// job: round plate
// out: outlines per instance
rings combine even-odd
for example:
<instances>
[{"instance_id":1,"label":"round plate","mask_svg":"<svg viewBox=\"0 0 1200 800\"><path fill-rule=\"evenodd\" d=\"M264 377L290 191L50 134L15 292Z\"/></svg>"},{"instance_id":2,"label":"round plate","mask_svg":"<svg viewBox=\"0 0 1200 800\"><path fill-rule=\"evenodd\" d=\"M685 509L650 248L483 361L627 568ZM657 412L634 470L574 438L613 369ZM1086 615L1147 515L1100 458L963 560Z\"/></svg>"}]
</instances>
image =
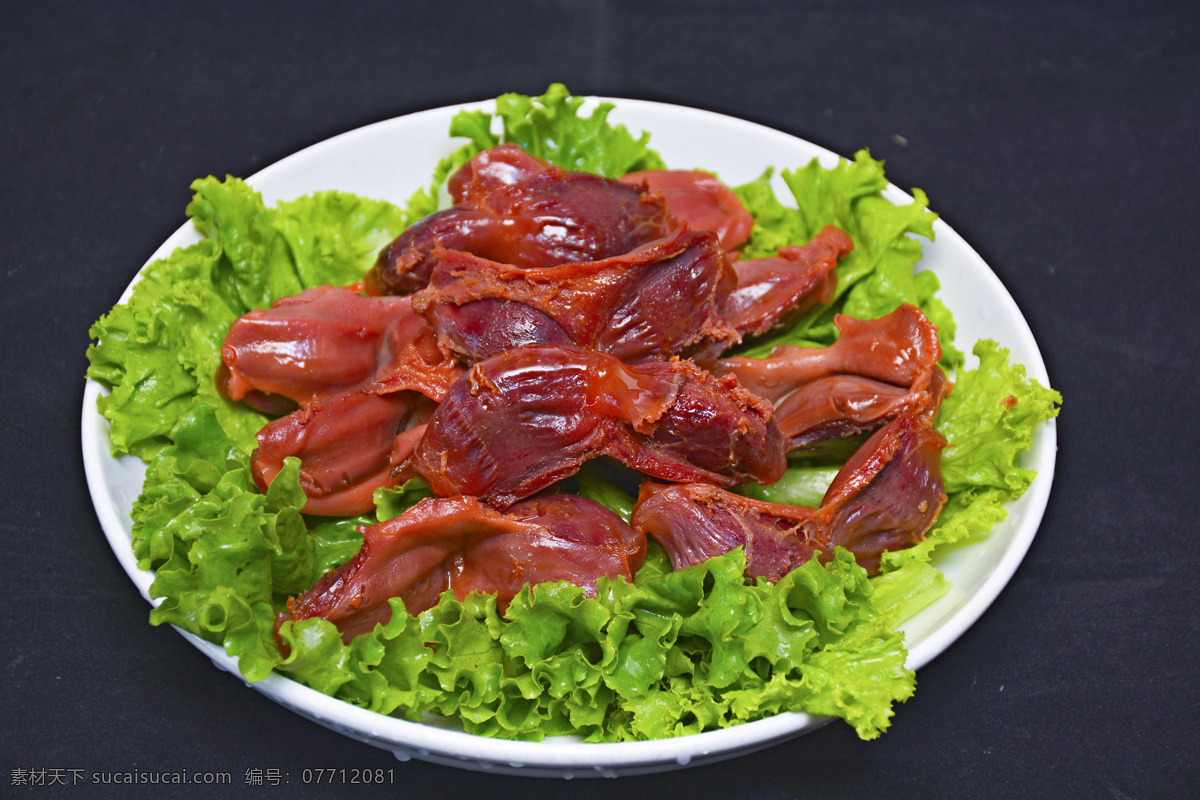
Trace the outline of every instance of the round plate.
<instances>
[{"instance_id":1,"label":"round plate","mask_svg":"<svg viewBox=\"0 0 1200 800\"><path fill-rule=\"evenodd\" d=\"M671 739L631 743L589 744L568 739L522 742L485 738L428 724L414 723L355 707L275 674L250 686L303 716L350 737L394 752L402 761L414 758L462 767L520 774L571 777L640 774L717 761L766 747L821 726L829 720L793 712L731 728ZM462 108L492 109L491 102L431 110L371 125L314 145L248 178L267 204L330 188L403 204L415 190L426 185L435 163L462 143L447 136L450 118ZM919 669L948 647L984 612L1012 576L1036 533L1048 499L1055 464L1056 430L1053 420L1039 428L1023 463L1039 474L1024 496L1009 506L1009 516L983 540L937 553L933 561L953 582L953 590L905 624L911 668ZM755 179L769 166L794 169L816 158L827 167L836 163L837 155L791 135L723 115L660 103L611 98L616 105L609 120L652 133L652 145L671 167L713 169L731 186ZM967 350L976 339L991 338L1010 349L1013 362L1025 364L1029 376L1049 386L1043 360L1026 322L1008 292L975 251L945 223L935 222L936 242L925 244L921 269L935 270L942 284L941 296L955 315L959 348ZM106 421L97 413L98 384L87 382L82 413L83 456L90 491L103 530L123 567L147 600L153 575L138 568L131 549L131 508L144 480L144 463L132 457L110 457ZM190 222L179 229L151 256L151 262L200 239ZM180 631L219 667L238 675L236 663L220 647ZM884 194L897 203L909 203L912 197L891 186ZM780 183L778 196L790 196ZM121 299L129 299L132 283Z\"/></svg>"}]
</instances>

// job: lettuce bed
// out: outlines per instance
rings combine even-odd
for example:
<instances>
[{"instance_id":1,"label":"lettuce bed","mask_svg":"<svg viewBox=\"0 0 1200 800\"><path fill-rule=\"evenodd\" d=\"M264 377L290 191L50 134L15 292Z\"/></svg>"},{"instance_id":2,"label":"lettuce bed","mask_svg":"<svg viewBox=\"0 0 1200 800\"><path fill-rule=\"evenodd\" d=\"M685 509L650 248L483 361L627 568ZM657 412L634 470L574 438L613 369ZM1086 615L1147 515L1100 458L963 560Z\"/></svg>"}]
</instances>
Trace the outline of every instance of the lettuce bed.
<instances>
[{"instance_id":1,"label":"lettuce bed","mask_svg":"<svg viewBox=\"0 0 1200 800\"><path fill-rule=\"evenodd\" d=\"M331 624L317 618L283 626L287 658L275 647L274 616L288 596L304 592L322 573L354 556L362 540L355 527L394 516L429 493L419 481L378 493L375 516L335 520L305 517L294 459L263 495L249 478L249 455L266 416L220 397L213 383L226 330L239 315L311 286L359 280L383 245L437 206L438 188L450 172L480 150L508 140L563 167L614 176L664 165L648 141L608 122L606 104L584 117L578 99L556 84L540 99L508 94L497 99L496 114L461 112L449 131L468 142L435 168L431 187L417 192L405 207L329 191L266 207L257 193L237 178L197 180L187 213L207 238L147 267L128 302L114 308L92 327L88 375L109 390L98 406L110 424L111 452L138 456L148 463L143 491L133 508L133 548L141 568L155 571L153 624L172 623L224 646L249 681L276 672L371 710L418 719L428 712L455 717L469 732L524 740L572 733L588 741L623 741L674 736L720 728L790 710L843 717L865 739L887 729L895 703L911 696L915 683L896 624L946 591L946 581L928 560L935 547L991 530L1034 477L1017 463L1037 424L1057 414L1059 394L1032 382L993 341L974 345L980 366L965 372L950 311L936 298L937 276L913 270L920 257L919 237L932 238L935 217L919 189L912 204L896 206L880 195L886 184L881 164L864 151L828 170L815 162L781 175L796 206L778 201L765 176L735 189L757 220L746 255L767 255L783 244L802 244L827 223L844 228L857 245L838 267L838 295L831 305L815 309L785 333L741 346L743 354L764 355L778 343L829 344L835 311L870 319L910 301L939 324L944 360L956 383L936 422L950 444L942 459L949 502L926 542L885 558L882 575L871 580L844 550L826 565L810 562L774 585L746 581L741 550L676 573L655 544L633 582L603 580L594 600L566 583L526 587L502 616L490 596L451 597L414 618L394 599L392 621L346 645ZM745 486L739 490L771 500L814 505L845 455L835 448L793 459L786 478L773 486ZM573 488L627 516L633 498L598 472L584 471Z\"/></svg>"}]
</instances>

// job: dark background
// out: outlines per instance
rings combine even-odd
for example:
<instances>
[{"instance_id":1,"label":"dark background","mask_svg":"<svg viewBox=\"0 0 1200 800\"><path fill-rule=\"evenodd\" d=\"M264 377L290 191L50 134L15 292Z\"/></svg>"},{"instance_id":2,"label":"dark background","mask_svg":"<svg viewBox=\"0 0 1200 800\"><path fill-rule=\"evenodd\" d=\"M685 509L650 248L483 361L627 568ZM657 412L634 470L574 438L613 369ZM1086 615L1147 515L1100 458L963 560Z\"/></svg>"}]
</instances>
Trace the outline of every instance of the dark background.
<instances>
[{"instance_id":1,"label":"dark background","mask_svg":"<svg viewBox=\"0 0 1200 800\"><path fill-rule=\"evenodd\" d=\"M854 797L1180 797L1200 795L1200 779L1185 763L1200 752L1197 604L1198 286L1197 164L1200 34L1194 3L992 3L573 2L407 4L393 0L335 10L322 4L38 4L0 14L0 330L3 334L2 502L3 720L0 724L0 796L95 796L87 786L34 789L11 785L13 769L218 770L233 773L232 797L284 796L242 783L246 769L279 769L292 775L287 797L342 797L349 789L296 785L304 767L395 768L396 783L373 793L391 797L521 796ZM536 95L556 80L574 92L683 103L760 122L846 154L868 146L898 186L925 188L935 209L979 251L1012 293L1041 345L1053 384L1064 394L1056 482L1039 535L1008 588L975 626L919 674L919 688L880 740L862 743L840 722L753 756L664 775L589 783L509 778L409 762L327 731L277 706L214 667L175 632L147 624L148 608L110 553L87 496L78 434L88 326L111 306L148 255L182 223L191 180L211 173L245 175L333 134L409 112L518 91ZM123 797L214 797L213 789L134 788Z\"/></svg>"}]
</instances>

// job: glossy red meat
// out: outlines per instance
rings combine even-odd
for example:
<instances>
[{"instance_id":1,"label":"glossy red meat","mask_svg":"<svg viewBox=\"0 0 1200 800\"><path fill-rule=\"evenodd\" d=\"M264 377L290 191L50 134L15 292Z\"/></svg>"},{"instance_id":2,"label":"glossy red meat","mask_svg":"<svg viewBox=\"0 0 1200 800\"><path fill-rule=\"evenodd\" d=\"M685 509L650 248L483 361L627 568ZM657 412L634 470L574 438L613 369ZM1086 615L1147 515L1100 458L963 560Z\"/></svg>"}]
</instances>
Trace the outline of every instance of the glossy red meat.
<instances>
[{"instance_id":1,"label":"glossy red meat","mask_svg":"<svg viewBox=\"0 0 1200 800\"><path fill-rule=\"evenodd\" d=\"M413 310L424 315L437 331L442 348L468 362L480 361L512 348L534 344L571 344L604 351L630 362L679 355L716 356L740 339L725 321L721 310L737 279L713 233L682 229L671 236L622 255L603 260L528 269L497 263L464 252L436 249L430 285L413 297Z\"/></svg>"},{"instance_id":2,"label":"glossy red meat","mask_svg":"<svg viewBox=\"0 0 1200 800\"><path fill-rule=\"evenodd\" d=\"M732 357L702 364L716 374L736 376L742 386L773 404L777 423L793 449L870 430L899 415L936 409L949 388L936 362L942 357L936 329L918 308L905 304L890 314L875 320L861 321L839 314L834 320L840 335L834 344L823 349L787 345L776 348L767 359Z\"/></svg>"},{"instance_id":3,"label":"glossy red meat","mask_svg":"<svg viewBox=\"0 0 1200 800\"><path fill-rule=\"evenodd\" d=\"M528 154L516 143L506 143L477 154L449 177L446 187L456 206L467 208L486 208L486 199L495 190L516 184L546 170L550 165L545 161Z\"/></svg>"},{"instance_id":4,"label":"glossy red meat","mask_svg":"<svg viewBox=\"0 0 1200 800\"><path fill-rule=\"evenodd\" d=\"M602 576L631 578L645 556L646 540L615 514L593 501L574 495L549 495L525 500L501 514L468 497L423 500L400 516L362 529L364 543L357 557L321 578L305 595L288 601L288 610L279 615L279 622L321 616L337 626L346 642L390 619L389 597L401 597L408 612L414 615L435 605L447 589L460 600L473 590L496 595L502 610L524 585L564 580L585 588L587 596L596 596L596 581Z\"/></svg>"},{"instance_id":5,"label":"glossy red meat","mask_svg":"<svg viewBox=\"0 0 1200 800\"><path fill-rule=\"evenodd\" d=\"M218 390L231 399L245 402L269 413L282 413L348 391L380 383L377 393L389 391L388 386L419 391L438 400L462 371L451 361L443 357L435 346L432 331L420 316L412 312L410 299L364 297L349 289L323 285L280 300L270 308L251 311L234 322L222 346L222 365L216 379Z\"/></svg>"},{"instance_id":6,"label":"glossy red meat","mask_svg":"<svg viewBox=\"0 0 1200 800\"><path fill-rule=\"evenodd\" d=\"M370 388L348 392L324 399L267 424L257 435L259 446L252 455L252 473L256 483L264 493L281 470L288 456L301 459L300 484L307 498L304 513L329 516L354 516L374 509L373 494L377 488L396 486L411 477L409 460L435 404L418 392L406 391L378 394Z\"/></svg>"},{"instance_id":7,"label":"glossy red meat","mask_svg":"<svg viewBox=\"0 0 1200 800\"><path fill-rule=\"evenodd\" d=\"M257 484L265 492L289 456L301 459L300 483L308 498L304 512L321 515L355 515L371 510L374 489L404 481L408 459L436 400L440 399L464 370L440 352L433 330L411 310L410 298L366 298L350 290L323 285L244 316L233 324L223 347L223 366L216 379L220 392L270 413L287 414L265 426L258 434L259 446L252 455L252 470Z\"/></svg>"},{"instance_id":8,"label":"glossy red meat","mask_svg":"<svg viewBox=\"0 0 1200 800\"><path fill-rule=\"evenodd\" d=\"M645 193L638 187L586 173L548 167L517 182L498 186L477 194L464 189L463 199L475 204L438 211L413 225L381 252L376 264L367 275L364 283L371 294L408 294L427 285L432 267L429 256L436 247L467 252L495 261L526 268L548 267L570 262L599 260L622 254L667 235L680 225L669 213L661 196Z\"/></svg>"},{"instance_id":9,"label":"glossy red meat","mask_svg":"<svg viewBox=\"0 0 1200 800\"><path fill-rule=\"evenodd\" d=\"M500 509L576 472L584 461L607 454L646 474L671 481L708 481L729 486L755 479L766 484L778 480L785 468L784 442L772 420L769 405L739 387L733 378L715 378L688 361L650 362L628 366L607 353L567 347L537 346L512 350L472 366L465 379L454 386L437 409L414 456L415 469L438 495L474 495Z\"/></svg>"},{"instance_id":10,"label":"glossy red meat","mask_svg":"<svg viewBox=\"0 0 1200 800\"><path fill-rule=\"evenodd\" d=\"M408 300L396 298L366 298L344 288L320 286L280 300L268 309L256 309L244 315L231 326L222 348L222 365L217 380L218 389L230 399L258 404L266 397L277 396L300 405L372 382L388 343L390 330L400 339L411 338L424 324L420 316L413 313Z\"/></svg>"},{"instance_id":11,"label":"glossy red meat","mask_svg":"<svg viewBox=\"0 0 1200 800\"><path fill-rule=\"evenodd\" d=\"M706 172L689 170L649 170L630 173L619 179L630 184L645 186L652 192L661 193L665 199L669 210L695 230L717 232L721 247L727 251L732 251L746 242L750 237L754 222L753 218L732 190L714 176Z\"/></svg>"},{"instance_id":12,"label":"glossy red meat","mask_svg":"<svg viewBox=\"0 0 1200 800\"><path fill-rule=\"evenodd\" d=\"M940 470L940 455L946 440L931 427L928 416L904 415L877 431L842 468L817 509L771 503L744 497L708 484L660 485L645 483L630 521L636 531L654 536L665 548L677 570L743 546L747 560L746 575L776 581L820 552L822 560L829 560L834 546L846 547L869 573L877 573L883 552L910 547L923 539L946 501Z\"/></svg>"},{"instance_id":13,"label":"glossy red meat","mask_svg":"<svg viewBox=\"0 0 1200 800\"><path fill-rule=\"evenodd\" d=\"M776 327L786 324L817 304L831 302L836 286L836 277L833 271L841 257L853 249L853 242L844 232L834 226L827 226L803 247L787 246L778 249L778 256L734 262L738 285L725 303L725 317L740 334L758 336Z\"/></svg>"}]
</instances>

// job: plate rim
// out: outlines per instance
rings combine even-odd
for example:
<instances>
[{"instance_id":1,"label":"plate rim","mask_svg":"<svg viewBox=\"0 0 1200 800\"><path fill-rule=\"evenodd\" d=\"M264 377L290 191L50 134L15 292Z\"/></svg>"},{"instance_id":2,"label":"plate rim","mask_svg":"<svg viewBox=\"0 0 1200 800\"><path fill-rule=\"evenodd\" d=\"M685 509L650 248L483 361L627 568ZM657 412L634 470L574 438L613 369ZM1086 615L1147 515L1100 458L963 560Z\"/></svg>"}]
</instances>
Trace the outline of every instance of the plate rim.
<instances>
[{"instance_id":1,"label":"plate rim","mask_svg":"<svg viewBox=\"0 0 1200 800\"><path fill-rule=\"evenodd\" d=\"M214 664L295 713L365 743L393 751L400 760L414 758L468 768L527 775L541 774L570 777L624 775L658 771L721 760L779 744L823 725L832 719L792 711L722 729L671 738L632 742L522 741L492 738L385 715L349 704L278 674L253 683L241 679L236 660L226 655L223 648L176 627L177 631L212 660ZM1038 426L1028 458L1038 453L1038 475L1020 499L1028 522L1020 526L981 586L949 619L909 649L907 666L917 671L941 654L978 621L1011 580L1040 528L1053 483L1057 445L1056 419ZM159 604L148 594L154 573L139 569L130 544L130 533L111 499L103 461L113 459L106 447L108 422L98 412L97 401L103 392L98 382L85 378L81 434L85 473L94 509L114 555L143 597L153 606ZM441 106L370 123L316 142L267 166L244 180L252 186L332 149L385 127L430 118L449 118L458 111L494 108L495 99ZM840 158L836 153L800 137L757 123L717 112L669 103L602 96L586 96L584 109L601 101L615 104L612 121L618 122L618 110L666 112L743 129L747 126L787 144L798 143L818 153L822 163ZM1015 321L1021 347L1036 358L1023 361L1028 376L1050 387L1044 359L1023 313L994 271L960 235L939 217L934 224L936 239L949 239L970 258ZM124 303L148 266L184 245L201 239L189 219L173 232L137 271L116 304ZM884 194L895 201L912 202L910 195L889 182ZM360 726L357 732L345 728L349 721Z\"/></svg>"}]
</instances>

